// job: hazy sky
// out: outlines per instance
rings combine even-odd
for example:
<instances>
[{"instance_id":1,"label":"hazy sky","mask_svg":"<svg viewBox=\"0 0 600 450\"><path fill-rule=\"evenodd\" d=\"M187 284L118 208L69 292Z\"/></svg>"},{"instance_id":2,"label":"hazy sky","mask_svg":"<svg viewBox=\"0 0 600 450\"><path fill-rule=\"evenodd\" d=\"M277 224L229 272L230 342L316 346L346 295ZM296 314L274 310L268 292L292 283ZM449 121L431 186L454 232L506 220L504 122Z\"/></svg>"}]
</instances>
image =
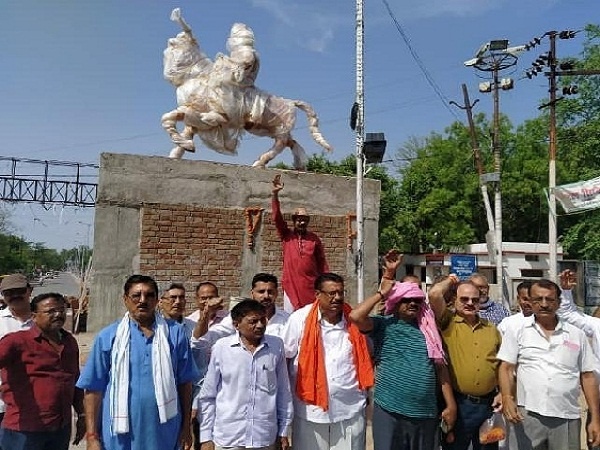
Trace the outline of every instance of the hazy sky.
<instances>
[{"instance_id":1,"label":"hazy sky","mask_svg":"<svg viewBox=\"0 0 600 450\"><path fill-rule=\"evenodd\" d=\"M101 151L166 156L172 145L160 125L160 115L176 107L174 88L162 78L162 54L167 40L180 30L169 18L172 8L179 7L209 57L225 50L225 42L233 22L243 22L253 28L262 63L256 86L278 95L308 101L319 114L322 132L335 149L332 158L338 160L354 152L355 137L348 125L349 112L355 96L355 2L334 0L220 0L216 1L168 0L79 0L75 1L5 0L0 3L0 116L1 156L9 157L98 163ZM446 99L462 102L461 83L468 83L472 99L479 98L476 110L492 114L491 95L477 93L478 75L463 65L485 41L508 38L512 45L523 44L549 30L580 29L597 16L597 0L388 0L389 5L410 41L413 48ZM401 37L382 0L365 0L365 78L366 132L385 132L389 157L412 136L424 136L433 131L441 132L456 119L465 120L461 110L450 111L426 80ZM31 241L42 242L53 248L66 248L92 241L93 210L21 204L7 205L16 233ZM516 80L516 89L501 94L501 109L516 125L538 114L537 104L547 93L547 81L542 75L533 80L521 79L524 71L548 46L547 40L534 50L522 55L512 75ZM223 156L201 147L185 157L248 165L272 144L268 138L246 137L236 158ZM307 135L305 118L299 111L296 135L309 154L322 151ZM557 41L558 57L579 54L583 40L582 35L570 41ZM0 162L0 173L6 174L10 165ZM288 152L276 160L291 163Z\"/></svg>"}]
</instances>

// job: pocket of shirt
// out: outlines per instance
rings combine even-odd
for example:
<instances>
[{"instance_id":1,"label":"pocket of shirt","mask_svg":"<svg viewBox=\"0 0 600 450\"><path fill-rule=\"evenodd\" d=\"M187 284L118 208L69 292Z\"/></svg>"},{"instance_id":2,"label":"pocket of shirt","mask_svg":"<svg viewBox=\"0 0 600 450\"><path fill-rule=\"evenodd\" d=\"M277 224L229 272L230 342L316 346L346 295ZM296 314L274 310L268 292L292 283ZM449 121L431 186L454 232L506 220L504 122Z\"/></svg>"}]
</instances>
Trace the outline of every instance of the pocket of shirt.
<instances>
[{"instance_id":1,"label":"pocket of shirt","mask_svg":"<svg viewBox=\"0 0 600 450\"><path fill-rule=\"evenodd\" d=\"M570 368L577 368L581 349L578 343L571 341L565 341L559 345L556 351L556 362L561 365Z\"/></svg>"},{"instance_id":2,"label":"pocket of shirt","mask_svg":"<svg viewBox=\"0 0 600 450\"><path fill-rule=\"evenodd\" d=\"M260 391L265 392L269 394L273 394L276 392L277 384L277 375L275 369L266 365L262 365L257 374L257 387Z\"/></svg>"}]
</instances>

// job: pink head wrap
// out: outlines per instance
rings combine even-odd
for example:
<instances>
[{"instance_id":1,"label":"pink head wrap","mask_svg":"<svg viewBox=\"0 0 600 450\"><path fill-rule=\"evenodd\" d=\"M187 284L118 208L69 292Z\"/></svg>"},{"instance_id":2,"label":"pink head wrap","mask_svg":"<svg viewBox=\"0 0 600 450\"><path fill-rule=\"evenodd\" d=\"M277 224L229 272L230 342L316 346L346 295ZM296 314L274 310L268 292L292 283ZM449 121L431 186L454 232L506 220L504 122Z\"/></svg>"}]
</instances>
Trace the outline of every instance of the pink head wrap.
<instances>
[{"instance_id":1,"label":"pink head wrap","mask_svg":"<svg viewBox=\"0 0 600 450\"><path fill-rule=\"evenodd\" d=\"M385 300L385 314L392 314L395 310L398 303L405 298L419 298L425 300L425 294L415 282L396 282Z\"/></svg>"},{"instance_id":2,"label":"pink head wrap","mask_svg":"<svg viewBox=\"0 0 600 450\"><path fill-rule=\"evenodd\" d=\"M398 303L405 298L421 298L423 301L417 319L418 327L423 334L427 345L428 356L437 363L445 364L445 355L443 349L441 337L437 328L434 314L428 302L424 300L427 298L424 293L420 288L417 283L409 282L396 282L386 298L385 305L385 314L392 314L395 310Z\"/></svg>"}]
</instances>

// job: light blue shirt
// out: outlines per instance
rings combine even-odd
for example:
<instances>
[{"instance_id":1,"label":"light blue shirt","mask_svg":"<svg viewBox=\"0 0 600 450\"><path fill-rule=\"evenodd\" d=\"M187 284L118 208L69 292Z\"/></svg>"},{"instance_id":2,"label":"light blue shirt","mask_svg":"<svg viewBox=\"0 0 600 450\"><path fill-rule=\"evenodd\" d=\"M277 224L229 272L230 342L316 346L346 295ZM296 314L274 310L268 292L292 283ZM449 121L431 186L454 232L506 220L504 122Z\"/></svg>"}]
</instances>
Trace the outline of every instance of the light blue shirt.
<instances>
[{"instance_id":1,"label":"light blue shirt","mask_svg":"<svg viewBox=\"0 0 600 450\"><path fill-rule=\"evenodd\" d=\"M201 415L200 442L211 441L222 447L244 447L248 448L265 447L274 444L278 436L287 436L287 429L291 424L293 416L293 405L283 343L280 338L266 334L259 346L253 354L243 346L237 333L221 339L214 346L209 365L200 394Z\"/></svg>"},{"instance_id":2,"label":"light blue shirt","mask_svg":"<svg viewBox=\"0 0 600 450\"><path fill-rule=\"evenodd\" d=\"M147 338L135 322L130 320L130 327L129 398L129 433L112 435L111 428L109 391L108 386L112 375L111 364L111 352L120 320L112 324L100 331L96 338L90 355L77 383L77 387L87 390L103 392L100 431L103 448L107 450L175 450L179 449L179 437L181 425L181 404L179 414L165 423L160 423L152 373L152 346L153 336ZM189 342L183 327L174 321L166 319L169 334L168 338L176 386L195 381L198 376L197 370L192 358Z\"/></svg>"}]
</instances>

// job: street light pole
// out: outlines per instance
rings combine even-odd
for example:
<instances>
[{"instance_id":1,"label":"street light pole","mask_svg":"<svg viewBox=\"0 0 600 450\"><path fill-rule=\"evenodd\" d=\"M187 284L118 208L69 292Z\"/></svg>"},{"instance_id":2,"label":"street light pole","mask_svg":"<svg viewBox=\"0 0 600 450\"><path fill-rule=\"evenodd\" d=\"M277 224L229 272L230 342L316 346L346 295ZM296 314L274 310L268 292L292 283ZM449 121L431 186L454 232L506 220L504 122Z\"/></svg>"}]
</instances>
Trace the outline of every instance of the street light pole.
<instances>
[{"instance_id":1,"label":"street light pole","mask_svg":"<svg viewBox=\"0 0 600 450\"><path fill-rule=\"evenodd\" d=\"M486 177L488 181L495 181L494 210L494 224L496 267L496 282L503 290L503 252L501 186L501 160L499 89L511 89L513 85L512 80L508 79L499 80L500 71L515 65L518 59L517 55L524 50L526 46L508 47L509 40L493 40L483 45L472 60L466 61L465 65L483 72L491 72L493 81L480 84L480 92L491 92L493 96L493 117L492 146L494 161L494 173Z\"/></svg>"},{"instance_id":2,"label":"street light pole","mask_svg":"<svg viewBox=\"0 0 600 450\"><path fill-rule=\"evenodd\" d=\"M363 149L364 143L364 81L363 77L364 35L364 0L356 0L356 98L355 102L356 110L355 124L356 140L356 222L357 230L356 234L357 240L356 256L357 296L357 302L361 304L364 299L364 224L363 201L364 157Z\"/></svg>"},{"instance_id":3,"label":"street light pole","mask_svg":"<svg viewBox=\"0 0 600 450\"><path fill-rule=\"evenodd\" d=\"M549 185L548 192L549 196L548 200L549 204L548 227L549 253L549 278L553 281L557 281L557 225L555 189L556 185L556 104L557 100L556 95L556 68L557 64L556 53L556 41L557 33L553 31L548 33L550 42L550 49L548 61L549 67L549 116Z\"/></svg>"}]
</instances>

